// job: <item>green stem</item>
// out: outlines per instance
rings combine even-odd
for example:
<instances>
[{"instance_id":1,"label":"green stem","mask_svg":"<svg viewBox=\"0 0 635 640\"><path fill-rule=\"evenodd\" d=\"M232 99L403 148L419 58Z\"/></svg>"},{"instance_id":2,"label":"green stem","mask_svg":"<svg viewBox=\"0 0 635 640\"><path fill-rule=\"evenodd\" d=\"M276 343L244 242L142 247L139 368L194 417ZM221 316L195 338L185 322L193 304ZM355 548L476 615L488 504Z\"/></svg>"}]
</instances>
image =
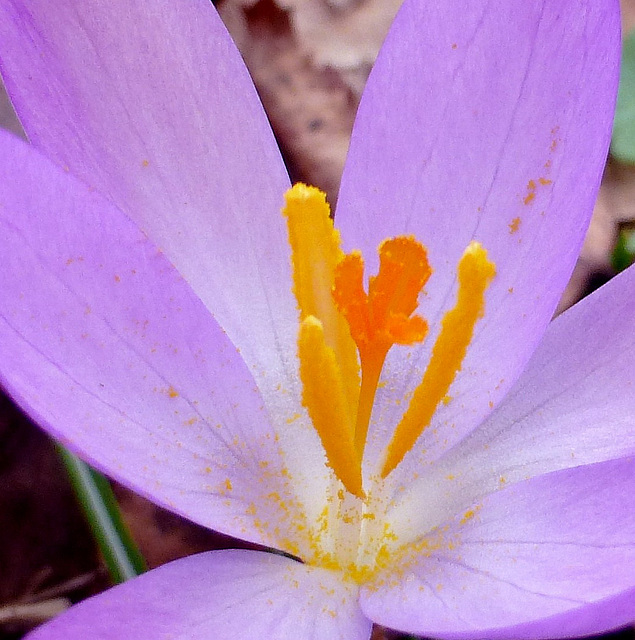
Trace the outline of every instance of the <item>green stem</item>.
<instances>
[{"instance_id":1,"label":"green stem","mask_svg":"<svg viewBox=\"0 0 635 640\"><path fill-rule=\"evenodd\" d=\"M631 228L622 228L619 233L617 242L611 257L612 265L615 271L619 272L630 266L635 261L635 231Z\"/></svg>"},{"instance_id":2,"label":"green stem","mask_svg":"<svg viewBox=\"0 0 635 640\"><path fill-rule=\"evenodd\" d=\"M142 573L146 570L145 562L123 520L115 497L109 482L105 477L91 468L64 447L58 444L57 448L68 473L72 485L87 519L93 535L101 552L113 582L121 583Z\"/></svg>"}]
</instances>

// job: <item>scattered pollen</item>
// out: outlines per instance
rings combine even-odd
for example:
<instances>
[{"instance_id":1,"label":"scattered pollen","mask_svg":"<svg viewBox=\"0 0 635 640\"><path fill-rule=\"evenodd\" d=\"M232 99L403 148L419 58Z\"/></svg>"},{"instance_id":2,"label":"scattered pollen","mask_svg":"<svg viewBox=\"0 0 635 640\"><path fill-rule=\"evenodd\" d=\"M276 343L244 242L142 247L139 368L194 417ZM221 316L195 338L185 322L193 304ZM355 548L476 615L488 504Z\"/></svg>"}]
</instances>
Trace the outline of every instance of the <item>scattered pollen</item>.
<instances>
[{"instance_id":1,"label":"scattered pollen","mask_svg":"<svg viewBox=\"0 0 635 640\"><path fill-rule=\"evenodd\" d=\"M547 186L552 184L552 180L544 177L540 177L536 180L530 179L527 184L527 193L523 199L523 204L528 205L535 200L538 187L543 186ZM511 230L511 224L510 227Z\"/></svg>"}]
</instances>

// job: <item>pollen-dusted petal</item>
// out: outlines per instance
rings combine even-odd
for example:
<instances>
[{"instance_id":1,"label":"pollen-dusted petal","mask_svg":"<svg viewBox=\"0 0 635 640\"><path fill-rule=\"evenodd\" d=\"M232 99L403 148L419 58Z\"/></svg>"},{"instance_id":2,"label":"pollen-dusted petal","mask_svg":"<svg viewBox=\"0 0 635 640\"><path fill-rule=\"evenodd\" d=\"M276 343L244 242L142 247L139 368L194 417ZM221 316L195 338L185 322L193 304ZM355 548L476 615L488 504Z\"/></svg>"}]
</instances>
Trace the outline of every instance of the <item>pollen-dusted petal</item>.
<instances>
[{"instance_id":1,"label":"pollen-dusted petal","mask_svg":"<svg viewBox=\"0 0 635 640\"><path fill-rule=\"evenodd\" d=\"M361 461L354 444L354 415L348 411L342 374L333 351L326 343L322 324L313 316L308 316L301 322L298 343L298 349L300 364L300 375L303 385L303 403L323 444L329 464L337 476L352 494L362 497Z\"/></svg>"},{"instance_id":2,"label":"pollen-dusted petal","mask_svg":"<svg viewBox=\"0 0 635 640\"><path fill-rule=\"evenodd\" d=\"M635 560L635 463L632 456L548 473L501 489L479 501L478 508L457 512L454 518L443 521L428 538L428 545L415 548L397 561L368 588L363 589L360 600L365 613L377 623L429 638L486 638L494 640L587 637L633 622L633 568Z\"/></svg>"},{"instance_id":3,"label":"pollen-dusted petal","mask_svg":"<svg viewBox=\"0 0 635 640\"><path fill-rule=\"evenodd\" d=\"M420 385L416 389L408 409L396 429L388 448L382 472L384 478L400 463L406 453L410 450L421 433L429 424L438 405L446 395L457 373L460 369L468 347L472 340L475 324L484 315L485 299L485 292L495 274L495 265L488 259L486 250L478 242L471 242L465 251L458 265L457 274L459 286L456 306L443 316L441 331L434 345L431 358Z\"/></svg>"},{"instance_id":4,"label":"pollen-dusted petal","mask_svg":"<svg viewBox=\"0 0 635 640\"><path fill-rule=\"evenodd\" d=\"M293 288L300 312L300 319L304 320L308 316L315 316L322 324L326 343L333 350L342 374L349 412L356 410L359 386L359 376L356 350L348 325L337 309L331 293L336 265L343 258L339 232L334 228L325 194L317 188L298 183L285 194L286 204L282 212L287 222L293 272Z\"/></svg>"},{"instance_id":5,"label":"pollen-dusted petal","mask_svg":"<svg viewBox=\"0 0 635 640\"><path fill-rule=\"evenodd\" d=\"M299 555L303 542L299 531L307 510L299 502L296 476L290 474L275 427L246 363L220 326L168 259L133 222L99 193L73 177L13 135L0 131L0 252L4 266L0 273L0 385L47 431L93 465L146 497L206 527Z\"/></svg>"},{"instance_id":6,"label":"pollen-dusted petal","mask_svg":"<svg viewBox=\"0 0 635 640\"><path fill-rule=\"evenodd\" d=\"M335 215L346 249L354 247L363 252L369 272L376 271L371 251L386 237L410 233L425 241L435 274L426 288L426 316L432 327L438 325L456 286L454 268L469 241L478 238L496 263L498 275L489 288L487 320L480 325L452 388L453 402L439 408L439 421L456 425L438 438L434 429L425 430L417 454L408 457L392 480L408 482L424 461L437 459L480 424L513 385L539 340L574 266L595 199L609 144L619 60L619 2L582 0L494 3L485 0L404 1L368 80L357 115ZM402 409L398 404L422 379L432 344L411 347L407 363L396 353L389 353L381 376L392 382L379 390L376 402L383 421L371 424L368 454L378 461L387 444L384 421L398 423ZM535 182L535 199L524 205L530 179ZM509 233L509 225L517 217L520 221L517 233Z\"/></svg>"},{"instance_id":7,"label":"pollen-dusted petal","mask_svg":"<svg viewBox=\"0 0 635 640\"><path fill-rule=\"evenodd\" d=\"M281 379L260 372L279 371L287 387L294 383L295 334L288 330L296 319L292 292L279 285L290 281L286 229L279 213L282 193L291 186L282 158L245 64L212 3L132 0L89 1L10 0L0 3L0 68L10 96L31 143L57 163L104 195L137 223L176 267L211 312L248 363L270 412L294 411L275 389Z\"/></svg>"}]
</instances>

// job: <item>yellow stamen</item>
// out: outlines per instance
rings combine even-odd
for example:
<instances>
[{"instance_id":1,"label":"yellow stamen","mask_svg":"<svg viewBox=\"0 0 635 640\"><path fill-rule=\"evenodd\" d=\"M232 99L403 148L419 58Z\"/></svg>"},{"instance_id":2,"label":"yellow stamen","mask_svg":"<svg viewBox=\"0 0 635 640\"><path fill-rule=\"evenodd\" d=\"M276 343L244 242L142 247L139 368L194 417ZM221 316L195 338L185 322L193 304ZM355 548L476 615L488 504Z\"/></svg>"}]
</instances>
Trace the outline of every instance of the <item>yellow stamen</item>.
<instances>
[{"instance_id":1,"label":"yellow stamen","mask_svg":"<svg viewBox=\"0 0 635 640\"><path fill-rule=\"evenodd\" d=\"M457 274L459 287L456 306L444 315L440 333L434 345L430 361L421 382L415 391L407 411L402 418L395 431L388 447L381 475L384 479L398 465L430 422L438 405L446 395L457 373L460 369L468 347L472 339L476 322L483 316L485 303L485 292L495 274L495 264L488 259L486 250L477 242L471 242L465 251L458 265Z\"/></svg>"},{"instance_id":2,"label":"yellow stamen","mask_svg":"<svg viewBox=\"0 0 635 640\"><path fill-rule=\"evenodd\" d=\"M293 186L285 195L286 205L282 212L287 219L293 269L294 291L300 312L300 321L311 315L321 321L326 344L334 351L334 355L341 372L346 398L346 412L353 421L357 410L359 390L359 369L355 345L351 337L347 322L338 312L331 295L335 267L344 255L340 247L340 236L330 217L330 209L323 192L316 188L299 183Z\"/></svg>"},{"instance_id":3,"label":"yellow stamen","mask_svg":"<svg viewBox=\"0 0 635 640\"><path fill-rule=\"evenodd\" d=\"M410 344L423 340L428 328L424 319L412 314L417 306L419 293L431 274L425 249L412 237L398 237L385 240L379 247L380 267L377 275L369 279L368 295L364 290L363 283L364 262L360 253L355 251L345 256L336 267L334 275L333 298L337 307L348 322L352 336L359 350L362 372L362 378L355 430L355 445L361 460L364 449L377 386L386 355L393 344Z\"/></svg>"},{"instance_id":4,"label":"yellow stamen","mask_svg":"<svg viewBox=\"0 0 635 640\"><path fill-rule=\"evenodd\" d=\"M364 263L360 252L342 253L339 233L334 229L324 194L317 189L298 183L286 195L286 205L283 211L287 219L292 255L294 290L300 314L298 353L303 390L302 401L323 445L329 465L350 494L363 498L362 462L375 395L387 353L394 344L409 345L423 340L428 330L427 322L415 313L419 295L431 274L425 248L411 236L390 237L379 246L379 274L369 278L368 293L364 290ZM430 422L439 404L450 401L449 390L463 362L477 322L484 312L485 292L495 273L495 267L480 244L473 241L463 254L457 269L458 291L456 306L446 313L427 368L406 412L399 423L386 450L381 476L385 478L401 461ZM357 352L362 373L360 382Z\"/></svg>"},{"instance_id":5,"label":"yellow stamen","mask_svg":"<svg viewBox=\"0 0 635 640\"><path fill-rule=\"evenodd\" d=\"M363 497L361 469L361 462L354 445L353 423L347 410L347 401L342 374L333 350L326 343L322 325L318 319L310 315L301 322L298 343L299 347L300 375L303 386L303 403L323 444L329 464L348 491L357 496Z\"/></svg>"}]
</instances>

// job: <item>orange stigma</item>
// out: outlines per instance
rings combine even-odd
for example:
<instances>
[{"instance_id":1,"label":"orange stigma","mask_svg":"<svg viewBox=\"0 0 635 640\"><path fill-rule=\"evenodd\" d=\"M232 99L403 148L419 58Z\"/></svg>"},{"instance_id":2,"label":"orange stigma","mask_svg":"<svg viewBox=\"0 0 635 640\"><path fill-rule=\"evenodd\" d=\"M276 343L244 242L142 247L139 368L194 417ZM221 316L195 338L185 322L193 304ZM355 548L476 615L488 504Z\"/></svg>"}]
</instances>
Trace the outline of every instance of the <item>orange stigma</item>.
<instances>
[{"instance_id":1,"label":"orange stigma","mask_svg":"<svg viewBox=\"0 0 635 640\"><path fill-rule=\"evenodd\" d=\"M418 305L418 296L431 274L424 247L411 236L386 239L380 244L379 251L380 264L378 275L369 278L368 294L364 291L363 282L364 263L360 252L353 252L343 257L335 269L335 278L332 292L337 307L349 324L352 337L358 348L361 364L362 376L355 428L355 445L361 459L364 450L375 394L386 355L393 344L407 345L422 341L428 330L427 322L419 315L412 315Z\"/></svg>"}]
</instances>

